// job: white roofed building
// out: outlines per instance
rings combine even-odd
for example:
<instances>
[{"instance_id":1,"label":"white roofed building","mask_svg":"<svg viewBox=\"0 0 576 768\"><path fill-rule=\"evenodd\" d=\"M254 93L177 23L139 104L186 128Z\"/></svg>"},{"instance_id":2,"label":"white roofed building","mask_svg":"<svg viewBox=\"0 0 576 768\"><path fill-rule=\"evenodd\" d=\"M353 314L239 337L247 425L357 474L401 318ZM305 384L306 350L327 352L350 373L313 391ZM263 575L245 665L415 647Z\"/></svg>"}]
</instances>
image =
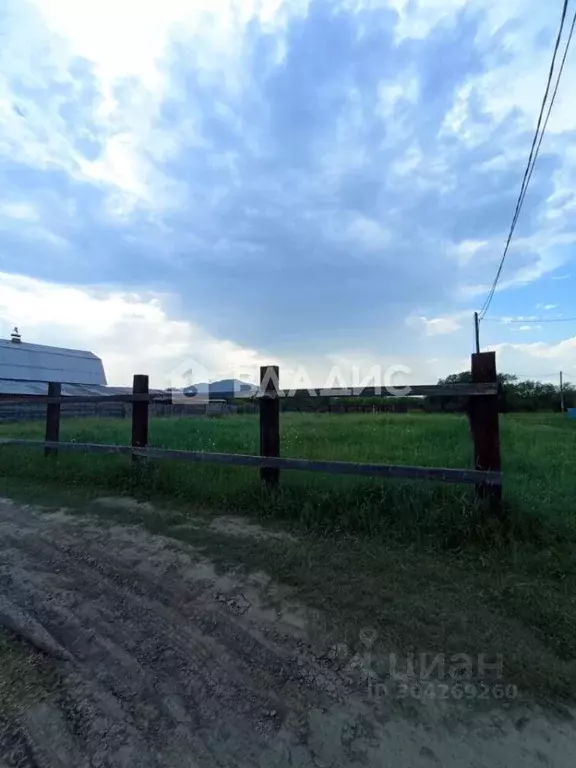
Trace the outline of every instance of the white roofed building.
<instances>
[{"instance_id":1,"label":"white roofed building","mask_svg":"<svg viewBox=\"0 0 576 768\"><path fill-rule=\"evenodd\" d=\"M95 389L94 394L107 383L102 360L92 352L41 345L23 342L16 328L9 340L0 339L0 395L42 395L47 393L48 382L58 382L62 384L63 394L76 394L78 390Z\"/></svg>"}]
</instances>

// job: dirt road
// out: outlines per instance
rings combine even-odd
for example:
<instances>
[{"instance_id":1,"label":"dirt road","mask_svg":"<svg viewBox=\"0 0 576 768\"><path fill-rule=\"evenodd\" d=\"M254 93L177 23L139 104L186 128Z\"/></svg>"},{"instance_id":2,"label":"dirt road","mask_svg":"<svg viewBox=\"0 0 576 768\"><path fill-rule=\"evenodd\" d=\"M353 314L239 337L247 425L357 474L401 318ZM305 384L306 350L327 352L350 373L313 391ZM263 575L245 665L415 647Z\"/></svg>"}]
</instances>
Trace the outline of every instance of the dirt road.
<instances>
[{"instance_id":1,"label":"dirt road","mask_svg":"<svg viewBox=\"0 0 576 768\"><path fill-rule=\"evenodd\" d=\"M80 513L48 512L4 500L0 502L0 625L10 644L35 657L31 674L46 666L59 680L41 696L42 676L26 686L29 694L0 704L0 766L52 768L186 766L192 768L275 766L330 768L365 766L475 768L517 765L567 767L576 753L576 730L572 721L520 703L507 710L472 711L459 704L439 711L437 705L409 705L390 696L372 700L367 694L361 656L353 655L343 664L333 651L333 638L322 638L322 618L291 602L289 592L260 573L243 579L233 573L219 575L205 555L186 544ZM1 676L13 659L9 654L2 660ZM243 534L232 526L229 535Z\"/></svg>"}]
</instances>

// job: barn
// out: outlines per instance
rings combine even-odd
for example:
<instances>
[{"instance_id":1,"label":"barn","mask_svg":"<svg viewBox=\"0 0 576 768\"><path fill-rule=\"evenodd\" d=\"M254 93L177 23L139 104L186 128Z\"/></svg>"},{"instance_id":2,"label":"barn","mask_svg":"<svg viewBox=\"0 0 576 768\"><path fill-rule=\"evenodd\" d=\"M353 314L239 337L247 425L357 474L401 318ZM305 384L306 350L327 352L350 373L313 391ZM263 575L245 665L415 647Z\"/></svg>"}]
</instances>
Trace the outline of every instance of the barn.
<instances>
[{"instance_id":1,"label":"barn","mask_svg":"<svg viewBox=\"0 0 576 768\"><path fill-rule=\"evenodd\" d=\"M39 418L46 408L41 405L33 406L34 399L48 394L48 382L61 382L63 395L98 395L129 391L124 388L107 387L107 382L102 360L92 352L56 347L24 342L18 330L14 329L10 339L0 339L0 420L19 420L23 418ZM64 406L64 410L77 411L79 416L97 411L92 403L82 406ZM24 398L31 403L1 402L15 396Z\"/></svg>"},{"instance_id":2,"label":"barn","mask_svg":"<svg viewBox=\"0 0 576 768\"><path fill-rule=\"evenodd\" d=\"M37 399L47 396L49 382L60 382L62 396L82 396L123 395L132 393L132 387L108 387L102 360L93 352L28 343L23 341L18 329L14 329L10 339L0 339L0 422L45 419L46 403L33 403ZM162 390L150 389L150 394L155 396L151 405L154 414L164 416L176 416L201 414L216 415L233 412L235 407L227 405L225 400L213 400L207 403L205 398L188 402L172 401L172 395ZM121 402L108 402L68 403L63 402L61 409L62 416L75 417L95 416L126 417L131 413L131 404ZM22 398L25 402L14 401L14 397Z\"/></svg>"},{"instance_id":3,"label":"barn","mask_svg":"<svg viewBox=\"0 0 576 768\"><path fill-rule=\"evenodd\" d=\"M77 393L78 388L105 387L107 383L102 360L91 352L27 343L23 341L17 329L13 330L10 340L0 339L0 394L42 395L47 393L48 382L60 382L63 386L72 385Z\"/></svg>"}]
</instances>

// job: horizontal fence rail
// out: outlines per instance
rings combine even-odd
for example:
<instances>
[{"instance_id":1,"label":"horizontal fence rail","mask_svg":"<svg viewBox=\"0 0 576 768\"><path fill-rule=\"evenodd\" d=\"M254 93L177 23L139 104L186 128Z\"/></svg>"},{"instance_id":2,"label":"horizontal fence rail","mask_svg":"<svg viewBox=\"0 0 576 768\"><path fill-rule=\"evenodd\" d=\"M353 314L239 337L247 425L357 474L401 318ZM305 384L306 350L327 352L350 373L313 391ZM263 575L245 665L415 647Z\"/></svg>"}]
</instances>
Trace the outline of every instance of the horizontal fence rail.
<instances>
[{"instance_id":1,"label":"horizontal fence rail","mask_svg":"<svg viewBox=\"0 0 576 768\"><path fill-rule=\"evenodd\" d=\"M173 399L168 395L140 394L126 393L128 394L94 395L73 395L47 396L0 395L0 404L6 402L17 402L23 404L72 404L95 403L131 403L140 402L149 403L153 402L166 403L170 403Z\"/></svg>"},{"instance_id":2,"label":"horizontal fence rail","mask_svg":"<svg viewBox=\"0 0 576 768\"><path fill-rule=\"evenodd\" d=\"M180 393L138 394L84 395L63 395L55 397L47 395L28 397L21 395L0 395L0 403L9 402L47 404L116 403L161 403L169 404L175 400L181 403L189 400L191 404L195 402L207 402L211 400L243 399L254 400L262 398L287 398L332 397L345 398L370 397L404 397L408 396L421 397L431 396L438 397L463 397L496 395L498 391L497 383L465 383L452 385L410 385L394 388L379 387L337 388L318 388L293 390L272 388L255 392L224 392L200 393L191 396Z\"/></svg>"},{"instance_id":3,"label":"horizontal fence rail","mask_svg":"<svg viewBox=\"0 0 576 768\"><path fill-rule=\"evenodd\" d=\"M459 397L494 395L498 393L497 384L493 383L476 384L472 383L451 385L404 385L396 387L373 387L329 388L260 390L251 397L279 397L283 398L292 397L298 398L315 397L342 397L346 398L359 397L371 397L442 396ZM226 398L221 393L219 397Z\"/></svg>"},{"instance_id":4,"label":"horizontal fence rail","mask_svg":"<svg viewBox=\"0 0 576 768\"><path fill-rule=\"evenodd\" d=\"M165 459L203 463L209 463L260 468L323 472L333 474L431 480L453 483L501 485L502 477L500 472L461 469L407 466L273 457L167 449L147 447L141 448L125 445L107 445L87 443L63 442L7 438L0 440L0 447L9 446L34 447L74 452L104 454L131 455L151 459Z\"/></svg>"}]
</instances>

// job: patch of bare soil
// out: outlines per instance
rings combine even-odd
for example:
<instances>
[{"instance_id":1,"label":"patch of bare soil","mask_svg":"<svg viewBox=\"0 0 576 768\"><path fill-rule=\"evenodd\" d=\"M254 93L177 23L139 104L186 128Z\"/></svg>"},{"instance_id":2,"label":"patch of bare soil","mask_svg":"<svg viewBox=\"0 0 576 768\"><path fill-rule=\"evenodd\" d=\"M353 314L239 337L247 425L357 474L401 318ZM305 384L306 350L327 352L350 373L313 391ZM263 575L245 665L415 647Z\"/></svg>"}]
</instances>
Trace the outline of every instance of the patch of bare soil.
<instances>
[{"instance_id":1,"label":"patch of bare soil","mask_svg":"<svg viewBox=\"0 0 576 768\"><path fill-rule=\"evenodd\" d=\"M280 540L296 543L297 539L289 533L284 531L277 531L265 529L260 526L241 517L220 516L212 521L211 528L216 531L227 535L251 538L257 539Z\"/></svg>"},{"instance_id":2,"label":"patch of bare soil","mask_svg":"<svg viewBox=\"0 0 576 768\"><path fill-rule=\"evenodd\" d=\"M569 766L576 751L576 730L572 721L526 705L484 712L460 704L439 709L436 704L410 703L392 696L371 699L367 692L362 655L353 649L344 666L333 639L322 635L322 618L293 601L288 590L261 573L242 578L236 573L219 574L210 562L191 546L131 527L107 523L79 512L50 514L4 500L0 505L0 626L14 639L24 640L42 660L57 668L60 684L46 695L26 696L4 712L0 701L0 765L46 768L185 766L192 768L293 766L297 768L334 768L393 765L397 768L535 766Z\"/></svg>"},{"instance_id":3,"label":"patch of bare soil","mask_svg":"<svg viewBox=\"0 0 576 768\"><path fill-rule=\"evenodd\" d=\"M234 516L220 515L212 520L209 525L212 530L225 535L264 540L280 540L290 542L298 541L295 537L286 531L267 529L241 516ZM160 511L153 504L136 500L131 497L122 496L118 497L100 497L95 500L95 505L138 515L154 514ZM206 525L206 522L191 516L182 527L188 529L202 525Z\"/></svg>"}]
</instances>

